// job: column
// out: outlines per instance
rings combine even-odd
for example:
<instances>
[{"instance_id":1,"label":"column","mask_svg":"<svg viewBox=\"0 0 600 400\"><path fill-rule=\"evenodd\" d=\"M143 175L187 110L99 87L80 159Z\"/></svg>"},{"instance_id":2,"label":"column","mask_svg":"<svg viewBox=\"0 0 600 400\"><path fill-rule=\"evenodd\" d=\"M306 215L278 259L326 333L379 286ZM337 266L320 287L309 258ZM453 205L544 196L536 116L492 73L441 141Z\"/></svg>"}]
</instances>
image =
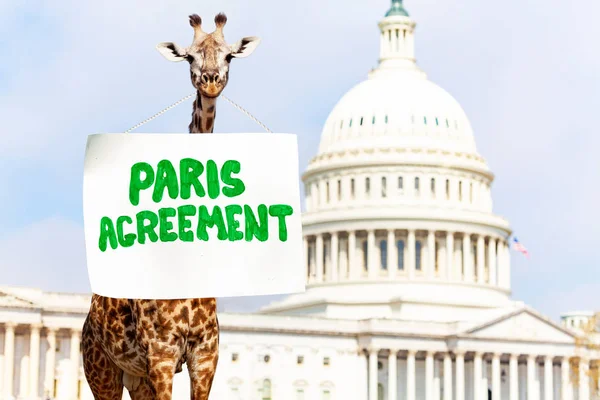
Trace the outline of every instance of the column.
<instances>
[{"instance_id":1,"label":"column","mask_svg":"<svg viewBox=\"0 0 600 400\"><path fill-rule=\"evenodd\" d=\"M379 264L375 257L376 253L375 234L375 230L368 230L367 233L367 271L369 279L374 279L377 277L377 273Z\"/></svg>"},{"instance_id":2,"label":"column","mask_svg":"<svg viewBox=\"0 0 600 400\"><path fill-rule=\"evenodd\" d=\"M415 272L415 250L416 246L415 229L408 229L407 247L408 261L407 265L408 277L409 279L414 278Z\"/></svg>"},{"instance_id":3,"label":"column","mask_svg":"<svg viewBox=\"0 0 600 400\"><path fill-rule=\"evenodd\" d=\"M30 370L29 374L30 378L30 383L29 396L32 398L38 398L39 367L40 355L40 336L41 324L35 324L31 326L30 341Z\"/></svg>"},{"instance_id":4,"label":"column","mask_svg":"<svg viewBox=\"0 0 600 400\"><path fill-rule=\"evenodd\" d=\"M427 352L425 362L425 400L434 400L434 391L433 393L434 385L434 352Z\"/></svg>"},{"instance_id":5,"label":"column","mask_svg":"<svg viewBox=\"0 0 600 400\"><path fill-rule=\"evenodd\" d=\"M76 400L77 396L79 377L80 346L80 339L81 331L76 329L71 330L70 351L70 359L72 378L71 385L71 398Z\"/></svg>"},{"instance_id":6,"label":"column","mask_svg":"<svg viewBox=\"0 0 600 400\"><path fill-rule=\"evenodd\" d=\"M474 280L473 266L472 260L470 235L466 232L463 237L462 245L463 257L463 265L464 275L463 280L466 282L473 282Z\"/></svg>"},{"instance_id":7,"label":"column","mask_svg":"<svg viewBox=\"0 0 600 400\"><path fill-rule=\"evenodd\" d=\"M496 250L497 240L493 238L489 238L488 249L489 269L490 279L489 283L492 285L498 285L498 273L496 261Z\"/></svg>"},{"instance_id":8,"label":"column","mask_svg":"<svg viewBox=\"0 0 600 400\"><path fill-rule=\"evenodd\" d=\"M572 388L570 380L570 366L568 357L563 357L561 364L561 400L572 400Z\"/></svg>"},{"instance_id":9,"label":"column","mask_svg":"<svg viewBox=\"0 0 600 400\"><path fill-rule=\"evenodd\" d=\"M396 400L397 396L397 354L398 350L394 349L390 349L390 353L388 357L388 395L387 400Z\"/></svg>"},{"instance_id":10,"label":"column","mask_svg":"<svg viewBox=\"0 0 600 400\"><path fill-rule=\"evenodd\" d=\"M323 235L319 233L316 237L316 280L317 283L323 283L323 256L324 250Z\"/></svg>"},{"instance_id":11,"label":"column","mask_svg":"<svg viewBox=\"0 0 600 400\"><path fill-rule=\"evenodd\" d=\"M304 255L305 271L305 277L307 281L309 281L311 276L310 277L309 258L308 260L309 246L308 239L305 235L303 238Z\"/></svg>"},{"instance_id":12,"label":"column","mask_svg":"<svg viewBox=\"0 0 600 400\"><path fill-rule=\"evenodd\" d=\"M427 268L428 268L427 273L428 278L433 278L435 275L436 246L435 245L435 231L430 230L428 233L427 240L428 257Z\"/></svg>"},{"instance_id":13,"label":"column","mask_svg":"<svg viewBox=\"0 0 600 400\"><path fill-rule=\"evenodd\" d=\"M452 392L453 394L452 385L452 379L453 381L452 372L452 361L449 351L444 356L444 360L443 364L444 370L444 400L452 400Z\"/></svg>"},{"instance_id":14,"label":"column","mask_svg":"<svg viewBox=\"0 0 600 400\"><path fill-rule=\"evenodd\" d=\"M447 232L446 237L446 263L445 267L446 271L446 280L453 280L453 274L452 272L453 268L454 246L454 239L453 232Z\"/></svg>"},{"instance_id":15,"label":"column","mask_svg":"<svg viewBox=\"0 0 600 400\"><path fill-rule=\"evenodd\" d=\"M519 382L518 357L519 356L515 354L511 354L509 364L509 390L510 394L509 399L512 400L519 400L519 390L518 386Z\"/></svg>"},{"instance_id":16,"label":"column","mask_svg":"<svg viewBox=\"0 0 600 400\"><path fill-rule=\"evenodd\" d=\"M501 379L500 358L500 354L495 353L497 354L493 354L492 361L492 399L501 399Z\"/></svg>"},{"instance_id":17,"label":"column","mask_svg":"<svg viewBox=\"0 0 600 400\"><path fill-rule=\"evenodd\" d=\"M535 399L536 394L536 390L535 386L536 382L536 355L529 355L527 359L527 399Z\"/></svg>"},{"instance_id":18,"label":"column","mask_svg":"<svg viewBox=\"0 0 600 400\"><path fill-rule=\"evenodd\" d=\"M455 351L456 359L456 400L465 400L465 377L464 352L459 350Z\"/></svg>"},{"instance_id":19,"label":"column","mask_svg":"<svg viewBox=\"0 0 600 400\"><path fill-rule=\"evenodd\" d=\"M416 400L416 372L415 368L416 366L415 361L416 351L409 349L407 357L407 386L406 384L407 395L406 400Z\"/></svg>"},{"instance_id":20,"label":"column","mask_svg":"<svg viewBox=\"0 0 600 400\"><path fill-rule=\"evenodd\" d=\"M330 272L330 281L337 282L338 280L339 262L338 264L339 254L339 237L337 232L333 232L331 236L331 244L330 255L331 259Z\"/></svg>"},{"instance_id":21,"label":"column","mask_svg":"<svg viewBox=\"0 0 600 400\"><path fill-rule=\"evenodd\" d=\"M483 397L481 396L482 392L481 378L482 378L482 353L474 353L474 367L473 380L474 396L474 400L483 400Z\"/></svg>"},{"instance_id":22,"label":"column","mask_svg":"<svg viewBox=\"0 0 600 400\"><path fill-rule=\"evenodd\" d=\"M589 373L589 360L584 358L580 358L579 363L579 399L589 399L590 397L589 376L588 371Z\"/></svg>"},{"instance_id":23,"label":"column","mask_svg":"<svg viewBox=\"0 0 600 400\"><path fill-rule=\"evenodd\" d=\"M47 328L47 338L49 346L46 356L45 381L45 395L52 397L54 397L55 364L56 352L56 330L53 328Z\"/></svg>"},{"instance_id":24,"label":"column","mask_svg":"<svg viewBox=\"0 0 600 400\"><path fill-rule=\"evenodd\" d=\"M553 400L553 393L554 389L553 382L553 358L550 356L546 356L544 362L544 396L545 400Z\"/></svg>"},{"instance_id":25,"label":"column","mask_svg":"<svg viewBox=\"0 0 600 400\"><path fill-rule=\"evenodd\" d=\"M485 283L486 279L485 278L485 241L483 236L479 234L477 241L477 283Z\"/></svg>"},{"instance_id":26,"label":"column","mask_svg":"<svg viewBox=\"0 0 600 400\"><path fill-rule=\"evenodd\" d=\"M388 275L390 279L394 279L398 268L398 255L397 248L395 244L395 230L389 230L387 234L387 258L388 266L387 264L388 271Z\"/></svg>"},{"instance_id":27,"label":"column","mask_svg":"<svg viewBox=\"0 0 600 400\"><path fill-rule=\"evenodd\" d=\"M355 231L350 231L348 237L348 257L349 279L353 280L357 278L358 274L356 270L356 235Z\"/></svg>"},{"instance_id":28,"label":"column","mask_svg":"<svg viewBox=\"0 0 600 400\"><path fill-rule=\"evenodd\" d=\"M13 399L13 385L14 363L15 330L16 324L8 321L5 325L4 362L5 362L4 371L4 400Z\"/></svg>"},{"instance_id":29,"label":"column","mask_svg":"<svg viewBox=\"0 0 600 400\"><path fill-rule=\"evenodd\" d=\"M374 348L369 348L369 368L368 366L369 372L369 400L378 400L378 349Z\"/></svg>"}]
</instances>

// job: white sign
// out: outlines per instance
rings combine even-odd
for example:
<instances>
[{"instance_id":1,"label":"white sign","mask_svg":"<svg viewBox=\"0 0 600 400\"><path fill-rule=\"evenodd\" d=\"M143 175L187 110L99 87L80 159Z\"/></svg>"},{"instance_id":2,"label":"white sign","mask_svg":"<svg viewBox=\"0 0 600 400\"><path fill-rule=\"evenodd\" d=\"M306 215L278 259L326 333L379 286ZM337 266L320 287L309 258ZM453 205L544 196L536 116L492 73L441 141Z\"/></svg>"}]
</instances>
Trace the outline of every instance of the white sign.
<instances>
[{"instance_id":1,"label":"white sign","mask_svg":"<svg viewBox=\"0 0 600 400\"><path fill-rule=\"evenodd\" d=\"M92 292L109 297L139 299L174 299L281 294L305 291L298 164L297 137L290 134L101 134L88 136L85 160L83 190L85 232L88 270Z\"/></svg>"}]
</instances>

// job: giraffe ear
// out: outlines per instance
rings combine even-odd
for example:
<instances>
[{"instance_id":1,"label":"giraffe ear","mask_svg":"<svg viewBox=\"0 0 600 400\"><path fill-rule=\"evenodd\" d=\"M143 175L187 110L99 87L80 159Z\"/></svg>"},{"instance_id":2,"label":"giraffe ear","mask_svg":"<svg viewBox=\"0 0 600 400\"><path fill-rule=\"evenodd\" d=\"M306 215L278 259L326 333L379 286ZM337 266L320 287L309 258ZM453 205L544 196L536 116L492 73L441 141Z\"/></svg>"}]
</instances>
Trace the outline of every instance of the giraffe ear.
<instances>
[{"instance_id":1,"label":"giraffe ear","mask_svg":"<svg viewBox=\"0 0 600 400\"><path fill-rule=\"evenodd\" d=\"M162 42L164 43L159 43L156 47L159 52L169 61L178 62L185 60L187 55L187 50L171 42Z\"/></svg>"},{"instance_id":2,"label":"giraffe ear","mask_svg":"<svg viewBox=\"0 0 600 400\"><path fill-rule=\"evenodd\" d=\"M235 44L231 46L232 52L230 57L237 58L243 58L249 56L256 48L259 44L261 40L257 37L245 37Z\"/></svg>"}]
</instances>

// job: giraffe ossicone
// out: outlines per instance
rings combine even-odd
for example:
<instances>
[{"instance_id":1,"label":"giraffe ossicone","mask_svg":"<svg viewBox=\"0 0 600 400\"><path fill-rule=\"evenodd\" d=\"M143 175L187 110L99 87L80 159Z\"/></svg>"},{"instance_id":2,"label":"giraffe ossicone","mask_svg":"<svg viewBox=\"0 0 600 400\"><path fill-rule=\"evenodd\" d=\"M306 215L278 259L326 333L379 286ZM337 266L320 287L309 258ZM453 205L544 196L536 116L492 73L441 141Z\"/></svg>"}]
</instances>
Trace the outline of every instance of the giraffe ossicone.
<instances>
[{"instance_id":1,"label":"giraffe ossicone","mask_svg":"<svg viewBox=\"0 0 600 400\"><path fill-rule=\"evenodd\" d=\"M190 75L192 84L197 91L197 97L193 107L192 120L189 126L189 133L213 133L216 113L216 100L227 85L229 78L230 63L235 58L244 58L250 55L260 43L260 38L252 36L243 38L231 45L225 41L223 30L227 22L226 14L220 13L215 18L215 30L211 33L205 32L202 28L202 19L197 14L189 15L189 21L194 31L192 44L187 47L182 47L172 42L162 42L157 45L157 49L167 60L175 62L188 61L190 68Z\"/></svg>"},{"instance_id":2,"label":"giraffe ossicone","mask_svg":"<svg viewBox=\"0 0 600 400\"><path fill-rule=\"evenodd\" d=\"M170 300L115 299L94 294L82 333L82 349L85 376L96 400L121 400L124 386L128 389L131 400L171 400L174 374L182 371L183 362L187 364L191 385L191 398L195 400L208 400L218 360L219 346L219 328L215 298ZM176 62L187 60L190 65L191 81L197 92L192 119L189 129L190 133L213 133L216 113L216 100L228 83L230 61L235 58L244 58L251 54L261 41L256 37L246 37L231 46L225 42L223 30L228 18L222 13L215 17L216 30L210 34L203 31L201 18L195 14L188 18L194 32L193 43L185 48L171 42L160 43L157 48L168 60Z\"/></svg>"}]
</instances>

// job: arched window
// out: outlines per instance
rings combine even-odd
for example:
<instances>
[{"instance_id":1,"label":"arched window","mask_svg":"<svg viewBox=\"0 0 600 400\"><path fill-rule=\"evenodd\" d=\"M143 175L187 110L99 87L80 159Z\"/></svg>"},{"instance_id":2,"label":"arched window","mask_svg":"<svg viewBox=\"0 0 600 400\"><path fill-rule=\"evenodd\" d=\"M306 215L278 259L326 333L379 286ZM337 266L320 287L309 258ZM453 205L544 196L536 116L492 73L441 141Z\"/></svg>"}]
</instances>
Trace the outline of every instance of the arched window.
<instances>
[{"instance_id":1,"label":"arched window","mask_svg":"<svg viewBox=\"0 0 600 400\"><path fill-rule=\"evenodd\" d=\"M365 187L366 195L369 196L370 194L370 179L368 176L365 180Z\"/></svg>"},{"instance_id":2,"label":"arched window","mask_svg":"<svg viewBox=\"0 0 600 400\"><path fill-rule=\"evenodd\" d=\"M259 389L260 395L259 399L264 400L270 400L272 399L271 394L271 382L269 379L265 379L262 383L262 387Z\"/></svg>"},{"instance_id":3,"label":"arched window","mask_svg":"<svg viewBox=\"0 0 600 400\"><path fill-rule=\"evenodd\" d=\"M435 195L435 178L431 178L430 189L431 187L431 193L434 197Z\"/></svg>"},{"instance_id":4,"label":"arched window","mask_svg":"<svg viewBox=\"0 0 600 400\"><path fill-rule=\"evenodd\" d=\"M387 240L381 240L380 243L380 261L381 269L386 270L387 270L388 265L387 244Z\"/></svg>"},{"instance_id":5,"label":"arched window","mask_svg":"<svg viewBox=\"0 0 600 400\"><path fill-rule=\"evenodd\" d=\"M330 201L330 186L329 182L326 182L326 203L329 203Z\"/></svg>"},{"instance_id":6,"label":"arched window","mask_svg":"<svg viewBox=\"0 0 600 400\"><path fill-rule=\"evenodd\" d=\"M381 194L383 198L386 198L387 196L387 184L386 177L382 177L381 180Z\"/></svg>"},{"instance_id":7,"label":"arched window","mask_svg":"<svg viewBox=\"0 0 600 400\"><path fill-rule=\"evenodd\" d=\"M365 271L367 271L368 265L368 245L367 241L363 241L362 245L363 249L363 267Z\"/></svg>"},{"instance_id":8,"label":"arched window","mask_svg":"<svg viewBox=\"0 0 600 400\"><path fill-rule=\"evenodd\" d=\"M414 186L415 184L415 190L417 193L418 195L420 187L420 182L419 177L415 177Z\"/></svg>"},{"instance_id":9,"label":"arched window","mask_svg":"<svg viewBox=\"0 0 600 400\"><path fill-rule=\"evenodd\" d=\"M450 198L450 183L448 179L446 181L445 187L446 193L446 197L448 201Z\"/></svg>"},{"instance_id":10,"label":"arched window","mask_svg":"<svg viewBox=\"0 0 600 400\"><path fill-rule=\"evenodd\" d=\"M302 388L297 388L296 391L296 399L294 400L305 400L304 389Z\"/></svg>"},{"instance_id":11,"label":"arched window","mask_svg":"<svg viewBox=\"0 0 600 400\"><path fill-rule=\"evenodd\" d=\"M354 199L355 197L355 181L353 177L350 182L351 186L351 198Z\"/></svg>"},{"instance_id":12,"label":"arched window","mask_svg":"<svg viewBox=\"0 0 600 400\"><path fill-rule=\"evenodd\" d=\"M330 400L331 398L331 393L329 389L324 389L322 393L322 400Z\"/></svg>"},{"instance_id":13,"label":"arched window","mask_svg":"<svg viewBox=\"0 0 600 400\"><path fill-rule=\"evenodd\" d=\"M403 177L399 176L401 177L398 177L398 188L400 191L403 190Z\"/></svg>"},{"instance_id":14,"label":"arched window","mask_svg":"<svg viewBox=\"0 0 600 400\"><path fill-rule=\"evenodd\" d=\"M458 193L459 197L459 201L462 201L463 198L462 193L462 181L459 181Z\"/></svg>"},{"instance_id":15,"label":"arched window","mask_svg":"<svg viewBox=\"0 0 600 400\"><path fill-rule=\"evenodd\" d=\"M417 271L423 270L422 269L422 245L421 241L417 240L415 246L415 267Z\"/></svg>"},{"instance_id":16,"label":"arched window","mask_svg":"<svg viewBox=\"0 0 600 400\"><path fill-rule=\"evenodd\" d=\"M403 240L398 240L396 244L398 256L398 269L400 270L404 270L404 253L405 245Z\"/></svg>"},{"instance_id":17,"label":"arched window","mask_svg":"<svg viewBox=\"0 0 600 400\"><path fill-rule=\"evenodd\" d=\"M342 184L341 180L338 180L337 183L337 200L340 201L341 197L341 184Z\"/></svg>"}]
</instances>

